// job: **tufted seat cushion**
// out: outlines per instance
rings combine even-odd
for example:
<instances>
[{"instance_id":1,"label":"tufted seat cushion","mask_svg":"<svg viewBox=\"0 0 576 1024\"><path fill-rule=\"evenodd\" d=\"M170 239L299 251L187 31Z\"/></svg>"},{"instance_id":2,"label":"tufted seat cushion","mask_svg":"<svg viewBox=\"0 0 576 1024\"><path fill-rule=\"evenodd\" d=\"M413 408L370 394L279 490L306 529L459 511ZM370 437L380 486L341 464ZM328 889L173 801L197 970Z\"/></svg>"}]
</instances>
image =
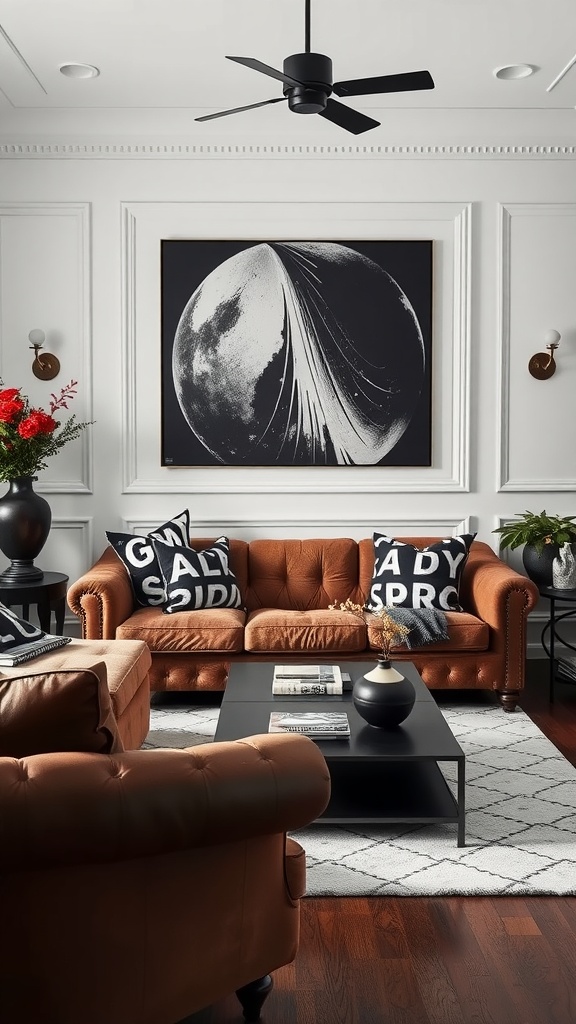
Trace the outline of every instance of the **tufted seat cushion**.
<instances>
[{"instance_id":1,"label":"tufted seat cushion","mask_svg":"<svg viewBox=\"0 0 576 1024\"><path fill-rule=\"evenodd\" d=\"M468 652L489 650L490 631L488 624L470 613L464 612L446 612L449 640L445 641L438 641L430 645L416 646L411 650L426 652L426 651L435 652L460 650ZM377 630L369 624L368 629L368 639L370 648L376 650L380 648ZM394 649L406 652L406 647L402 646Z\"/></svg>"},{"instance_id":2,"label":"tufted seat cushion","mask_svg":"<svg viewBox=\"0 0 576 1024\"><path fill-rule=\"evenodd\" d=\"M244 628L246 614L242 609L230 608L188 610L166 614L157 608L139 608L118 627L116 635L120 639L139 639L145 641L151 652L180 652L203 651L214 653L226 653L243 651L244 645Z\"/></svg>"},{"instance_id":3,"label":"tufted seat cushion","mask_svg":"<svg viewBox=\"0 0 576 1024\"><path fill-rule=\"evenodd\" d=\"M324 655L334 652L360 652L366 648L366 626L361 620L345 612L321 609L302 611L259 609L249 614L245 630L245 649L252 652L320 652Z\"/></svg>"}]
</instances>

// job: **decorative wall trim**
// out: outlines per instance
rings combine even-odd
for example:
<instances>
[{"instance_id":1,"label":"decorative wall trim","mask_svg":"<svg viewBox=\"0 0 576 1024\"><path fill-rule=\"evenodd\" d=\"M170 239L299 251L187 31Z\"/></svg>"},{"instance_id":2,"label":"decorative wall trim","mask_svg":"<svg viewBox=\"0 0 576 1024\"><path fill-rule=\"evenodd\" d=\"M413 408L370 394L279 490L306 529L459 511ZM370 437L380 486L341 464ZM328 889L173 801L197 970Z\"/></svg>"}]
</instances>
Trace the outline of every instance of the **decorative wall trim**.
<instances>
[{"instance_id":1,"label":"decorative wall trim","mask_svg":"<svg viewBox=\"0 0 576 1024\"><path fill-rule=\"evenodd\" d=\"M123 343L121 347L121 378L123 385L124 399L122 403L122 437L123 441L122 478L122 489L124 493L130 490L137 475L137 429L136 406L136 216L127 204L123 204L121 211L122 220L121 257L121 316Z\"/></svg>"},{"instance_id":2,"label":"decorative wall trim","mask_svg":"<svg viewBox=\"0 0 576 1024\"><path fill-rule=\"evenodd\" d=\"M498 289L498 333L496 363L499 368L498 392L501 415L498 421L497 490L501 492L556 492L576 490L576 478L523 479L510 477L510 393L511 371L510 363L511 325L510 291L511 283L511 241L513 216L576 216L576 203L510 203L498 205L499 228L498 235L497 273Z\"/></svg>"},{"instance_id":3,"label":"decorative wall trim","mask_svg":"<svg viewBox=\"0 0 576 1024\"><path fill-rule=\"evenodd\" d=\"M75 535L71 542L75 550L81 550L81 564L85 572L93 563L95 558L93 548L93 517L69 517L53 516L51 530L60 530L73 531ZM78 624L77 618L67 607L65 618L65 623ZM69 571L65 566L61 571ZM71 635L67 629L66 632Z\"/></svg>"},{"instance_id":4,"label":"decorative wall trim","mask_svg":"<svg viewBox=\"0 0 576 1024\"><path fill-rule=\"evenodd\" d=\"M93 520L91 516L81 517L68 517L54 516L52 520L51 530L68 530L80 532L80 542L83 562L89 567L92 561L94 556L92 544L93 538ZM74 542L75 546L78 542L75 538Z\"/></svg>"},{"instance_id":5,"label":"decorative wall trim","mask_svg":"<svg viewBox=\"0 0 576 1024\"><path fill-rule=\"evenodd\" d=\"M137 374L136 273L137 213L146 203L122 203L122 377L124 398L123 405L123 493L185 493L190 490L204 494L304 494L449 493L470 491L470 410L469 405L470 371L472 204L416 203L408 204L380 204L390 207L389 218L407 218L410 209L410 220L451 220L453 224L453 273L451 435L445 478L385 479L380 471L380 479L369 481L355 479L355 467L346 467L346 482L330 483L316 470L310 483L291 483L291 467L284 467L282 482L252 483L250 469L234 467L209 467L209 472L226 473L226 483L183 480L179 469L163 469L163 480L138 478ZM208 203L190 205L201 206L205 217ZM259 207L259 203L243 203L248 207ZM289 217L290 206L303 204L284 204ZM435 344L440 345L442 339L436 337ZM322 205L314 203L315 212ZM450 321L446 311L446 325Z\"/></svg>"},{"instance_id":6,"label":"decorative wall trim","mask_svg":"<svg viewBox=\"0 0 576 1024\"><path fill-rule=\"evenodd\" d=\"M83 379L80 383L81 392L86 403L87 421L92 420L93 403L92 386L91 330L92 318L91 255L91 204L86 202L60 202L48 203L26 202L2 202L0 206L0 220L5 217L41 216L52 217L75 217L77 226L79 258L79 331L78 346L82 352ZM84 430L78 441L81 447L81 479L68 481L48 480L39 481L36 490L40 493L93 493L93 454L92 431Z\"/></svg>"},{"instance_id":7,"label":"decorative wall trim","mask_svg":"<svg viewBox=\"0 0 576 1024\"><path fill-rule=\"evenodd\" d=\"M453 324L453 367L452 474L454 483L463 491L470 491L470 368L472 241L472 204L468 203L454 222L454 301Z\"/></svg>"},{"instance_id":8,"label":"decorative wall trim","mask_svg":"<svg viewBox=\"0 0 576 1024\"><path fill-rule=\"evenodd\" d=\"M409 517L401 516L389 518L371 516L358 517L352 518L335 518L319 517L302 519L270 518L256 520L252 518L240 519L201 519L193 518L191 529L195 536L217 536L223 534L233 537L259 537L259 531L266 530L297 529L303 531L315 530L311 536L328 537L327 530L341 530L333 536L350 536L355 533L365 537L370 536L376 527L380 530L406 531L404 536L439 536L448 530L454 535L473 532L474 528L470 516L458 520L451 517ZM143 520L137 517L123 517L122 522L126 531L146 535L164 522L165 516L160 515L156 520Z\"/></svg>"},{"instance_id":9,"label":"decorative wall trim","mask_svg":"<svg viewBox=\"0 0 576 1024\"><path fill-rule=\"evenodd\" d=\"M162 142L139 143L105 142L6 142L0 143L0 158L9 159L184 159L284 159L288 158L337 159L371 158L380 159L523 159L576 159L576 145L372 145L254 144L194 144Z\"/></svg>"}]
</instances>

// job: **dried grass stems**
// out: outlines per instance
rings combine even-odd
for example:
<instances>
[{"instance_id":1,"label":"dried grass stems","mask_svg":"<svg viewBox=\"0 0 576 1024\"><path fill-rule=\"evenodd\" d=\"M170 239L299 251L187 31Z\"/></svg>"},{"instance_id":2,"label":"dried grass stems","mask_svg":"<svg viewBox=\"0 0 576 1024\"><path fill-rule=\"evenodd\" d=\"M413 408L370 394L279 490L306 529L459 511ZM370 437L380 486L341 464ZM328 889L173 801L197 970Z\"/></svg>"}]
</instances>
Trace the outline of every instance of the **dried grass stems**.
<instances>
[{"instance_id":1,"label":"dried grass stems","mask_svg":"<svg viewBox=\"0 0 576 1024\"><path fill-rule=\"evenodd\" d=\"M380 657L384 660L390 660L391 651L393 647L404 643L411 630L403 624L396 622L390 615L386 605L377 611L369 611L364 606L347 599L346 601L329 605L329 609L350 612L374 628L379 636L380 648Z\"/></svg>"}]
</instances>

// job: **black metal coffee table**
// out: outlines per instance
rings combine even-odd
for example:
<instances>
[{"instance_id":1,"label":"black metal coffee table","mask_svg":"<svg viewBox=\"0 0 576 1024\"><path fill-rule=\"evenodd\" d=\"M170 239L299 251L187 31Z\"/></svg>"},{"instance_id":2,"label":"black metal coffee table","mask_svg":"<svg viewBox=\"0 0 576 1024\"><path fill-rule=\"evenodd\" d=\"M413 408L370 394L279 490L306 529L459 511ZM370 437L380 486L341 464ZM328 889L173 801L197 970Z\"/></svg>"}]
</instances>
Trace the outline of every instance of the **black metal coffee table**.
<instances>
[{"instance_id":1,"label":"black metal coffee table","mask_svg":"<svg viewBox=\"0 0 576 1024\"><path fill-rule=\"evenodd\" d=\"M355 710L350 690L341 695L310 698L271 695L273 663L235 663L231 668L220 711L215 741L231 740L268 732L270 711L307 711L346 710L352 734L348 740L316 740L328 764L332 782L332 795L327 808L317 821L326 824L402 824L457 823L457 845L465 846L465 756L436 703L411 662L397 663L396 668L412 681L416 690L416 702L410 715L397 729L386 731L368 726ZM438 765L442 761L457 762L457 799L452 793ZM354 679L373 667L373 662L351 662L342 666ZM335 659L321 659L326 664Z\"/></svg>"}]
</instances>

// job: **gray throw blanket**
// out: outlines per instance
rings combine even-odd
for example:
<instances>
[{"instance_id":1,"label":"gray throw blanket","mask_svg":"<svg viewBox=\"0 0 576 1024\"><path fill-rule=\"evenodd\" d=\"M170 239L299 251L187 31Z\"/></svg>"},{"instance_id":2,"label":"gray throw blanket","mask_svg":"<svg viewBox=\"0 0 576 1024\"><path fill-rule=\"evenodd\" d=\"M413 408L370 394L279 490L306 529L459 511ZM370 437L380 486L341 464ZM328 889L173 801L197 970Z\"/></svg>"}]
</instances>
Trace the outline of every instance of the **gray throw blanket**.
<instances>
[{"instance_id":1,"label":"gray throw blanket","mask_svg":"<svg viewBox=\"0 0 576 1024\"><path fill-rule=\"evenodd\" d=\"M425 608L413 609L393 606L386 609L391 618L410 629L409 633L404 642L406 647L410 649L442 640L448 640L449 636L446 616L443 611L433 608Z\"/></svg>"}]
</instances>

